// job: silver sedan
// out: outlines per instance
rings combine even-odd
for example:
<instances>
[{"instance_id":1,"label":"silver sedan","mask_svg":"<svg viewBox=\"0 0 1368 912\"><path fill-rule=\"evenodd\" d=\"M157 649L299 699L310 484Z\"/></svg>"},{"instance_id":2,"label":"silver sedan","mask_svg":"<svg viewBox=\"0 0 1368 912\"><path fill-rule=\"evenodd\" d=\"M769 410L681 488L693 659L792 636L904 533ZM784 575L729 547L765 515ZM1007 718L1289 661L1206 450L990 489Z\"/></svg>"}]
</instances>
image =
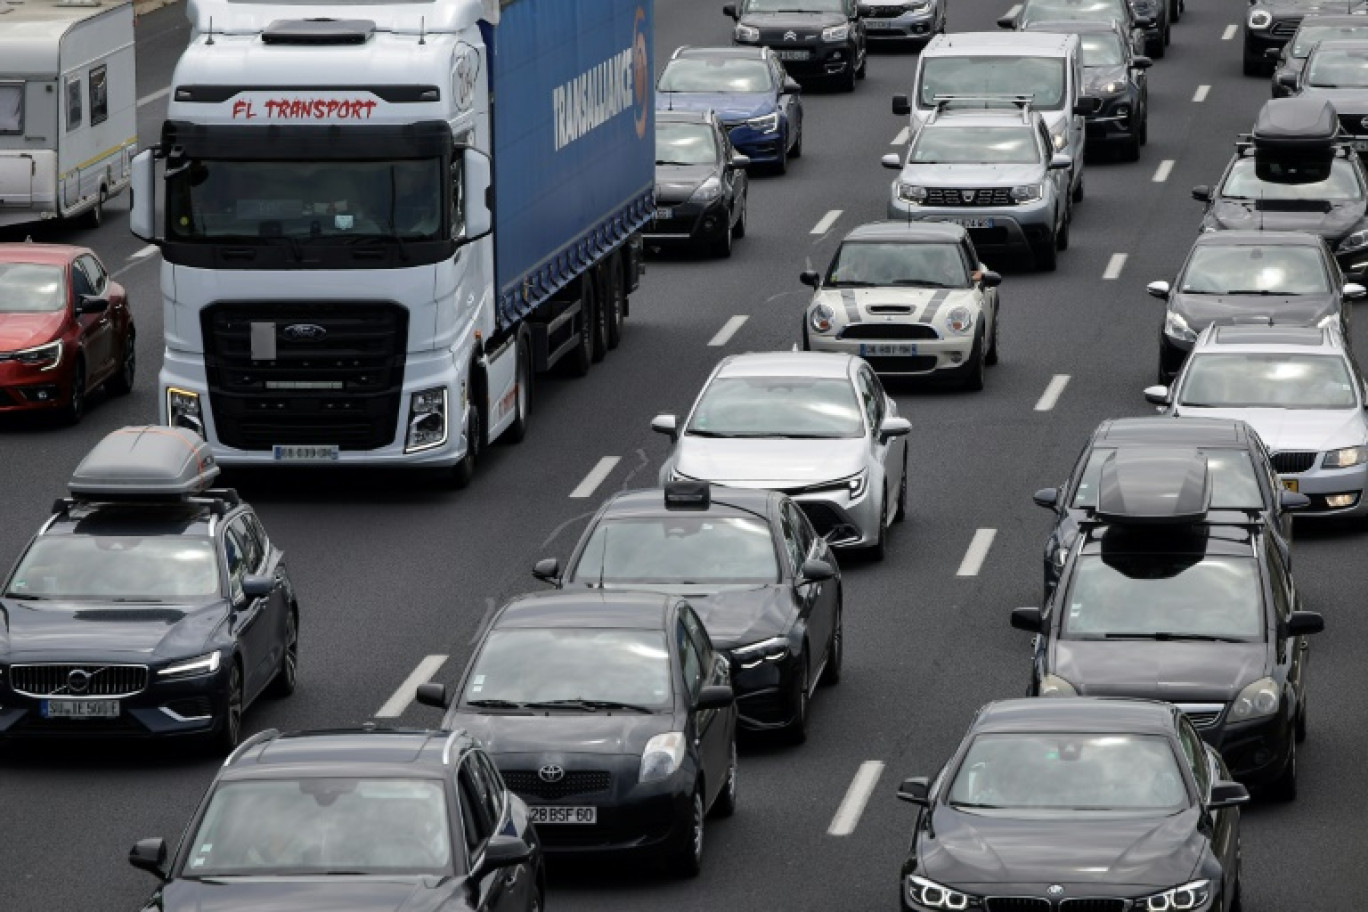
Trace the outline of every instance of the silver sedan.
<instances>
[{"instance_id":1,"label":"silver sedan","mask_svg":"<svg viewBox=\"0 0 1368 912\"><path fill-rule=\"evenodd\" d=\"M814 352L778 352L738 355L723 359L710 376L683 423L674 415L658 415L651 428L670 437L675 446L661 469L661 482L694 478L725 486L780 490L794 498L818 531L836 546L867 549L876 560L883 558L889 525L905 516L907 487L907 436L911 429L869 365L857 356Z\"/></svg>"}]
</instances>

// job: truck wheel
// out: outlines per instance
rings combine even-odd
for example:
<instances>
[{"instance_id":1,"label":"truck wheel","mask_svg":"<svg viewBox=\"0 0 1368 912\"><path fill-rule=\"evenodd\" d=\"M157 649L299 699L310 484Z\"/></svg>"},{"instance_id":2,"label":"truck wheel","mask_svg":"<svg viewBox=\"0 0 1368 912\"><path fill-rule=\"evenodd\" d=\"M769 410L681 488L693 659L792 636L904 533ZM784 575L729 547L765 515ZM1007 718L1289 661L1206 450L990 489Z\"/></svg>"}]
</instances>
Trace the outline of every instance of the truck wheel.
<instances>
[{"instance_id":1,"label":"truck wheel","mask_svg":"<svg viewBox=\"0 0 1368 912\"><path fill-rule=\"evenodd\" d=\"M532 394L530 360L526 334L521 334L517 342L516 361L515 417L502 436L507 442L515 444L521 442L526 434Z\"/></svg>"},{"instance_id":2,"label":"truck wheel","mask_svg":"<svg viewBox=\"0 0 1368 912\"><path fill-rule=\"evenodd\" d=\"M572 376L581 377L587 375L594 360L593 353L594 348L593 329L597 321L596 312L596 302L592 284L586 280L581 279L581 312L578 324L580 336L578 347L567 357L568 371Z\"/></svg>"},{"instance_id":3,"label":"truck wheel","mask_svg":"<svg viewBox=\"0 0 1368 912\"><path fill-rule=\"evenodd\" d=\"M626 283L622 274L622 265L619 258L615 257L610 264L610 275L607 304L608 310L607 328L609 349L616 349L620 344L624 327L627 302Z\"/></svg>"},{"instance_id":4,"label":"truck wheel","mask_svg":"<svg viewBox=\"0 0 1368 912\"><path fill-rule=\"evenodd\" d=\"M589 324L592 328L592 345L593 349L592 358L594 362L600 362L605 358L609 347L609 313L611 292L606 286L606 282L595 278L592 283L595 289L595 297L596 305L593 312L593 321Z\"/></svg>"},{"instance_id":5,"label":"truck wheel","mask_svg":"<svg viewBox=\"0 0 1368 912\"><path fill-rule=\"evenodd\" d=\"M481 407L477 401L471 403L466 420L465 433L467 446L464 457L453 469L453 486L458 489L465 489L473 480L481 446L483 430Z\"/></svg>"}]
</instances>

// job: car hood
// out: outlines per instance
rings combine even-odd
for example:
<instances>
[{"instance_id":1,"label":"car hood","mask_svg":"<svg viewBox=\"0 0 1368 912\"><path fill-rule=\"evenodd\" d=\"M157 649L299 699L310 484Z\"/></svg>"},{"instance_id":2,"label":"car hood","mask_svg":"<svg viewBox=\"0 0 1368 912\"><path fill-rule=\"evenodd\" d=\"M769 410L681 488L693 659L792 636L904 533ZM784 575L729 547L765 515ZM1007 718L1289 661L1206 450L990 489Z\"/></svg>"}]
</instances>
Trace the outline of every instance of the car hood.
<instances>
[{"instance_id":1,"label":"car hood","mask_svg":"<svg viewBox=\"0 0 1368 912\"><path fill-rule=\"evenodd\" d=\"M1256 430L1270 451L1323 451L1368 443L1368 430L1363 413L1358 409L1337 409L1307 410L1264 408L1199 408L1180 406L1175 409L1176 416L1231 418L1245 420Z\"/></svg>"},{"instance_id":2,"label":"car hood","mask_svg":"<svg viewBox=\"0 0 1368 912\"><path fill-rule=\"evenodd\" d=\"M1053 673L1074 684L1081 696L1119 696L1175 702L1231 702L1244 686L1264 675L1267 662L1267 643L1205 643L1177 641L1164 642L1131 640L1105 641L1059 640L1054 643Z\"/></svg>"},{"instance_id":3,"label":"car hood","mask_svg":"<svg viewBox=\"0 0 1368 912\"><path fill-rule=\"evenodd\" d=\"M464 729L492 754L534 754L550 756L568 754L640 755L651 738L657 734L674 730L672 712L664 712L648 714L630 711L567 712L557 711L528 714L502 713L480 713L458 706L443 723L450 729Z\"/></svg>"},{"instance_id":4,"label":"car hood","mask_svg":"<svg viewBox=\"0 0 1368 912\"><path fill-rule=\"evenodd\" d=\"M1234 200L1222 198L1217 200L1204 220L1206 227L1219 230L1301 231L1316 234L1332 242L1337 241L1351 232L1364 219L1366 204L1364 199L1340 201L1312 200Z\"/></svg>"},{"instance_id":5,"label":"car hood","mask_svg":"<svg viewBox=\"0 0 1368 912\"><path fill-rule=\"evenodd\" d=\"M837 323L871 322L876 323L938 323L937 318L947 314L954 306L963 305L977 311L979 307L978 295L971 289L942 289L888 286L871 288L824 288L814 295L813 304L824 303L833 310Z\"/></svg>"},{"instance_id":6,"label":"car hood","mask_svg":"<svg viewBox=\"0 0 1368 912\"><path fill-rule=\"evenodd\" d=\"M46 312L44 313L8 313L0 314L0 352L10 352L29 348L46 343L54 339L62 328L65 317L65 312Z\"/></svg>"},{"instance_id":7,"label":"car hood","mask_svg":"<svg viewBox=\"0 0 1368 912\"><path fill-rule=\"evenodd\" d=\"M1171 307L1184 318L1195 332L1199 332L1216 319L1231 317L1272 317L1275 322L1290 324L1312 324L1328 315L1337 315L1340 311L1340 298L1338 294L1277 295L1212 295L1178 292L1173 295Z\"/></svg>"},{"instance_id":8,"label":"car hood","mask_svg":"<svg viewBox=\"0 0 1368 912\"><path fill-rule=\"evenodd\" d=\"M700 165L656 165L655 192L657 203L683 202L688 199L701 183L716 174L717 169L715 165L704 164Z\"/></svg>"},{"instance_id":9,"label":"car hood","mask_svg":"<svg viewBox=\"0 0 1368 912\"><path fill-rule=\"evenodd\" d=\"M739 22L760 29L764 32L783 31L795 31L797 40L811 40L819 36L821 29L844 24L848 21L845 15L835 12L818 12L786 11L770 13L747 13L740 18Z\"/></svg>"},{"instance_id":10,"label":"car hood","mask_svg":"<svg viewBox=\"0 0 1368 912\"><path fill-rule=\"evenodd\" d=\"M1127 817L1072 815L1066 819L1035 819L971 813L940 805L933 812L934 837L920 841L922 871L932 880L975 891L1010 884L1096 884L1109 886L1170 887L1187 881L1197 867L1204 845L1195 808L1166 816Z\"/></svg>"},{"instance_id":11,"label":"car hood","mask_svg":"<svg viewBox=\"0 0 1368 912\"><path fill-rule=\"evenodd\" d=\"M673 466L680 473L689 477L729 486L755 488L781 488L840 479L864 469L865 438L807 439L708 438L686 435L680 437Z\"/></svg>"},{"instance_id":12,"label":"car hood","mask_svg":"<svg viewBox=\"0 0 1368 912\"><path fill-rule=\"evenodd\" d=\"M1085 68L1083 81L1085 94L1100 94L1099 87L1109 82L1120 82L1124 85L1129 84L1129 77L1125 65L1099 65Z\"/></svg>"},{"instance_id":13,"label":"car hood","mask_svg":"<svg viewBox=\"0 0 1368 912\"><path fill-rule=\"evenodd\" d=\"M100 607L80 602L38 602L6 598L0 601L0 653L9 661L61 661L134 660L141 663L198 655L228 611L226 602L218 601L205 606L140 605L117 608Z\"/></svg>"},{"instance_id":14,"label":"car hood","mask_svg":"<svg viewBox=\"0 0 1368 912\"><path fill-rule=\"evenodd\" d=\"M465 908L464 904L447 905L463 891L464 878L446 877L291 877L285 878L263 877L195 881L179 880L169 883L162 891L160 908L166 912L237 912L248 909L254 912L428 912L448 908Z\"/></svg>"},{"instance_id":15,"label":"car hood","mask_svg":"<svg viewBox=\"0 0 1368 912\"><path fill-rule=\"evenodd\" d=\"M698 111L714 111L719 119L728 123L773 113L776 109L776 102L773 95L765 93L659 92L657 96L657 108L663 110Z\"/></svg>"},{"instance_id":16,"label":"car hood","mask_svg":"<svg viewBox=\"0 0 1368 912\"><path fill-rule=\"evenodd\" d=\"M1302 87L1298 97L1327 100L1331 102L1337 115L1342 117L1368 115L1368 88L1346 88L1340 89L1309 86Z\"/></svg>"},{"instance_id":17,"label":"car hood","mask_svg":"<svg viewBox=\"0 0 1368 912\"><path fill-rule=\"evenodd\" d=\"M691 595L687 599L703 623L714 645L723 650L756 642L787 633L791 619L797 614L786 585L775 584L752 588L717 591L705 596Z\"/></svg>"},{"instance_id":18,"label":"car hood","mask_svg":"<svg viewBox=\"0 0 1368 912\"><path fill-rule=\"evenodd\" d=\"M994 164L968 163L964 164L909 164L904 166L900 178L902 182L919 186L948 187L975 186L1012 186L1039 182L1044 179L1045 171L1039 163L1023 164Z\"/></svg>"}]
</instances>

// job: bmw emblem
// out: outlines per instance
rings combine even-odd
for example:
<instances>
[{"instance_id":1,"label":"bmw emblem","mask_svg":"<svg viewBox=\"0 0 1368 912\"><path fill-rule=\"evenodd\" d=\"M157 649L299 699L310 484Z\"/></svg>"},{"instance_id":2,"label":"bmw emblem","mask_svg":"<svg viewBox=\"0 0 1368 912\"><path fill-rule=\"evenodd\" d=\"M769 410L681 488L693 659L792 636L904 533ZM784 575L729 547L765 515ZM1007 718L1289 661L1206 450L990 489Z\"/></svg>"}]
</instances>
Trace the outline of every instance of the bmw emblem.
<instances>
[{"instance_id":1,"label":"bmw emblem","mask_svg":"<svg viewBox=\"0 0 1368 912\"><path fill-rule=\"evenodd\" d=\"M327 331L323 326L309 323L300 323L286 326L281 330L281 335L286 339L292 341L303 341L320 340L327 335Z\"/></svg>"},{"instance_id":2,"label":"bmw emblem","mask_svg":"<svg viewBox=\"0 0 1368 912\"><path fill-rule=\"evenodd\" d=\"M562 780L565 775L565 771L562 766L555 764L548 764L541 767L538 772L539 779L547 783L556 783Z\"/></svg>"},{"instance_id":3,"label":"bmw emblem","mask_svg":"<svg viewBox=\"0 0 1368 912\"><path fill-rule=\"evenodd\" d=\"M1065 892L1065 888L1061 885L1057 884L1048 885L1046 892L1051 897L1059 897Z\"/></svg>"}]
</instances>

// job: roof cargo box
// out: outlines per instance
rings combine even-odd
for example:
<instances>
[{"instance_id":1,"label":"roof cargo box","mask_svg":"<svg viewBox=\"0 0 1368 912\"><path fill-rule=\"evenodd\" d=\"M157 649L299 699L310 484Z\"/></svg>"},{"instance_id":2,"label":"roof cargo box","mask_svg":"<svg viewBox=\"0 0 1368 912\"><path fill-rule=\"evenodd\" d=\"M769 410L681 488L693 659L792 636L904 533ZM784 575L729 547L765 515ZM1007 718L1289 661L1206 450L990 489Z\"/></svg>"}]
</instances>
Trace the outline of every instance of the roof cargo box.
<instances>
[{"instance_id":1,"label":"roof cargo box","mask_svg":"<svg viewBox=\"0 0 1368 912\"><path fill-rule=\"evenodd\" d=\"M1285 98L1267 101L1260 111L1251 138L1255 149L1256 173L1260 180L1275 183L1297 184L1317 182L1327 179L1335 156L1339 126L1337 112L1329 101L1310 98Z\"/></svg>"},{"instance_id":2,"label":"roof cargo box","mask_svg":"<svg viewBox=\"0 0 1368 912\"><path fill-rule=\"evenodd\" d=\"M1100 472L1098 500L1094 516L1105 522L1121 525L1186 524L1199 522L1206 516L1210 503L1210 488L1207 458L1195 448L1127 449L1117 450L1104 461Z\"/></svg>"},{"instance_id":3,"label":"roof cargo box","mask_svg":"<svg viewBox=\"0 0 1368 912\"><path fill-rule=\"evenodd\" d=\"M177 500L203 492L220 473L207 442L191 431L181 428L154 425L125 427L110 433L88 453L75 470L68 485L71 495L79 500Z\"/></svg>"}]
</instances>

